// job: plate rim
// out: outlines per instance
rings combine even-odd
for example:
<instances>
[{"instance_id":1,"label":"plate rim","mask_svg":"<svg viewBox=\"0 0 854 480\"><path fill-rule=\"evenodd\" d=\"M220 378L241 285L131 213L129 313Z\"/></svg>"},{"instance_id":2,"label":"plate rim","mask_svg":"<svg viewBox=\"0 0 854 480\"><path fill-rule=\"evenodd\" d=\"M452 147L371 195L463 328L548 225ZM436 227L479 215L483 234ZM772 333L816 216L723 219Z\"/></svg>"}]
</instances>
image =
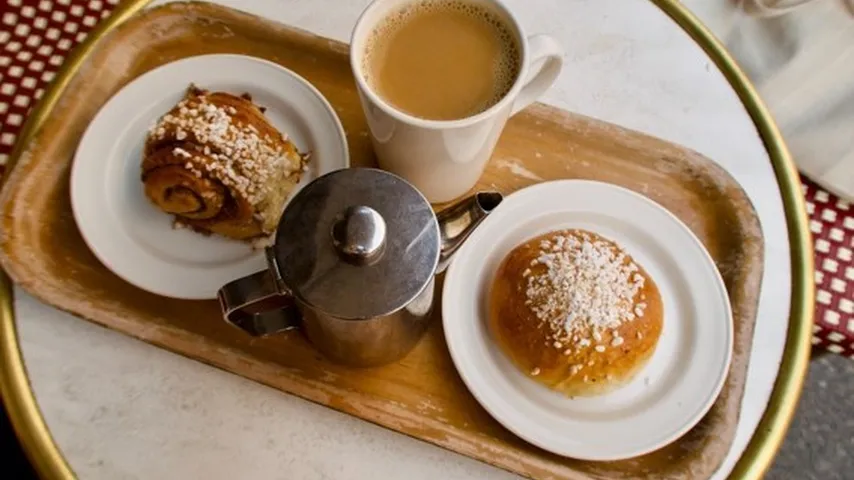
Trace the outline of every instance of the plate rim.
<instances>
[{"instance_id":1,"label":"plate rim","mask_svg":"<svg viewBox=\"0 0 854 480\"><path fill-rule=\"evenodd\" d=\"M266 59L249 55L229 53L214 53L189 56L174 60L155 67L132 79L115 92L100 106L82 134L74 152L69 173L69 198L75 223L86 246L104 267L112 273L136 288L164 297L185 300L216 300L216 294L197 294L171 291L137 281L134 277L114 268L113 262L96 246L91 237L91 227L84 227L93 222L80 219L86 214L81 211L87 209L81 206L83 191L87 187L81 184L81 162L78 161L88 142L94 142L96 129L111 104L115 102L133 86L142 83L156 75L162 75L180 64L196 62L225 61L253 63L275 69L281 74L287 76L305 88L328 115L335 128L334 134L339 140L342 164L335 169L350 168L351 164L348 139L340 118L329 100L309 81L289 68ZM110 162L104 161L101 165L105 166ZM160 97L156 92L152 97ZM318 176L328 172L318 172ZM278 96L286 100L285 96ZM108 142L114 144L115 140Z\"/></svg>"},{"instance_id":2,"label":"plate rim","mask_svg":"<svg viewBox=\"0 0 854 480\"><path fill-rule=\"evenodd\" d=\"M504 415L486 398L480 386L472 382L471 372L460 366L471 362L463 361L464 355L457 350L458 344L450 339L455 333L454 322L450 321L448 296L453 286L461 281L462 274L458 274L458 262L452 261L445 276L442 295L442 319L443 333L453 363L467 389L494 420L522 440L544 450L564 457L587 461L615 461L633 458L653 452L669 445L683 436L701 421L717 401L729 376L733 356L735 328L733 312L728 290L713 258L702 242L687 225L666 208L650 198L620 185L602 181L583 179L558 179L535 184L520 189L508 195L504 202L496 210L520 198L542 195L544 190L590 186L618 191L663 213L667 219L684 232L697 247L712 276L728 320L723 322L726 338L723 347L726 351L712 390L692 416L688 417L681 427L666 435L657 443L651 443L644 448L624 453L599 455L588 452L574 452L564 448L557 448L526 432L518 427L518 422ZM470 242L468 240L457 254L465 255L469 253ZM491 214L484 220L484 224L490 221ZM479 231L474 231L472 237L478 236ZM592 211L584 208L573 211ZM485 342L493 342L487 337Z\"/></svg>"}]
</instances>

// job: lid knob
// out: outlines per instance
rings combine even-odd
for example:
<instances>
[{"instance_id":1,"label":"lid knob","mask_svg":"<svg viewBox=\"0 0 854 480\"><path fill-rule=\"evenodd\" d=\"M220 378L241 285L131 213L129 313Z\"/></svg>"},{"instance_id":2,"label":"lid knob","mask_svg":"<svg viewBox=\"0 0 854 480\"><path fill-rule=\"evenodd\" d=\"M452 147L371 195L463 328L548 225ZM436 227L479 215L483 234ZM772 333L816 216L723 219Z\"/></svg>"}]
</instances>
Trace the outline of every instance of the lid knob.
<instances>
[{"instance_id":1,"label":"lid knob","mask_svg":"<svg viewBox=\"0 0 854 480\"><path fill-rule=\"evenodd\" d=\"M333 244L340 255L349 262L361 265L371 263L381 256L386 239L386 224L384 219L377 211L370 207L362 205L347 207L343 212L339 213L333 223L331 232Z\"/></svg>"}]
</instances>

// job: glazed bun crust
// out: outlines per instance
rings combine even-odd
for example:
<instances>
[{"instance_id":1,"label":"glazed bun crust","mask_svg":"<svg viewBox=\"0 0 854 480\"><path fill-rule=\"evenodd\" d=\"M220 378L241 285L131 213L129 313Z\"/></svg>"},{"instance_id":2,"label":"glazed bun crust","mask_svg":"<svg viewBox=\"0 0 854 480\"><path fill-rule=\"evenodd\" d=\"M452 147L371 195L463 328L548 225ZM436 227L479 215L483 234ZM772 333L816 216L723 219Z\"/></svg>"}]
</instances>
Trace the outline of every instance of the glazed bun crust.
<instances>
[{"instance_id":1,"label":"glazed bun crust","mask_svg":"<svg viewBox=\"0 0 854 480\"><path fill-rule=\"evenodd\" d=\"M617 244L594 233L581 230L560 230L534 238L514 248L502 263L494 279L489 300L489 326L496 343L508 358L524 373L541 384L569 396L589 396L607 393L629 382L647 362L655 350L663 325L663 308L660 293L652 278Z\"/></svg>"}]
</instances>

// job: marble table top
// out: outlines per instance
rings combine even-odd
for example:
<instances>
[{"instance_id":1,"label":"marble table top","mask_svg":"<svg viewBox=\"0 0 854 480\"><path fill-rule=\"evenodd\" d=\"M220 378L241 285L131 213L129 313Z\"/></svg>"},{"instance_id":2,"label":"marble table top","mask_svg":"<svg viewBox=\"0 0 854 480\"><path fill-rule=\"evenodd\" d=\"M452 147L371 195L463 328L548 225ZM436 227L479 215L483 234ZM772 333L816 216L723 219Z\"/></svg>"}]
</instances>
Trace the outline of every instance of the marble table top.
<instances>
[{"instance_id":1,"label":"marble table top","mask_svg":"<svg viewBox=\"0 0 854 480\"><path fill-rule=\"evenodd\" d=\"M22 350L35 394L52 434L78 476L83 479L168 478L276 478L421 479L514 478L509 473L249 381L102 328L44 305L17 289L16 308ZM542 101L638 130L693 148L723 165L744 187L759 213L766 241L763 286L743 408L735 445L715 478L725 478L752 435L766 405L778 369L786 334L791 286L788 239L781 200L769 159L752 121L727 81L690 37L648 0L506 0L530 33L545 32L557 37L567 51L563 73ZM332 0L219 0L226 4L344 41L367 0L336 1ZM703 0L689 0L686 4L702 8Z\"/></svg>"}]
</instances>

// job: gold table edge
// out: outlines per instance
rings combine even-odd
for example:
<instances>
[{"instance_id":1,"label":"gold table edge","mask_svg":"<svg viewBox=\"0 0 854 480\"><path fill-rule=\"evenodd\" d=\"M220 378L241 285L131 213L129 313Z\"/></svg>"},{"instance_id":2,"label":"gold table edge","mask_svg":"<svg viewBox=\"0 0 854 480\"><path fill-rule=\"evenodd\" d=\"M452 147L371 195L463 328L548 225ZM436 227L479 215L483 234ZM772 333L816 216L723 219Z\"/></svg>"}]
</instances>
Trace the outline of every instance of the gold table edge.
<instances>
[{"instance_id":1,"label":"gold table edge","mask_svg":"<svg viewBox=\"0 0 854 480\"><path fill-rule=\"evenodd\" d=\"M741 100L754 122L768 152L780 188L789 234L792 286L789 323L786 342L777 377L765 411L751 439L730 474L731 479L761 479L770 466L784 439L797 407L809 363L815 304L814 262L812 242L805 200L796 166L789 152L781 133L756 89L720 41L679 0L652 0L687 32L705 51L725 76Z\"/></svg>"},{"instance_id":2,"label":"gold table edge","mask_svg":"<svg viewBox=\"0 0 854 480\"><path fill-rule=\"evenodd\" d=\"M779 130L755 88L725 48L703 24L679 0L651 0L699 44L725 76L743 103L757 128L770 157L781 192L789 234L791 254L792 292L790 316L786 342L780 367L768 405L750 441L730 475L732 479L761 479L781 445L795 412L808 366L815 297L813 254L805 202L796 168ZM0 391L12 425L37 473L44 479L74 479L75 475L53 439L42 416L29 383L18 340L15 320L12 285L6 274L0 274ZM67 59L34 111L30 114L7 164L6 178L30 140L52 110L72 78L103 36L148 5L153 0L126 0L115 9L110 17L101 22Z\"/></svg>"},{"instance_id":3,"label":"gold table edge","mask_svg":"<svg viewBox=\"0 0 854 480\"><path fill-rule=\"evenodd\" d=\"M74 480L76 476L54 440L45 422L31 388L19 344L14 309L14 291L11 281L5 273L0 270L0 391L10 422L20 441L26 455L37 474L41 479ZM145 7L151 0L124 0L109 17L98 24L81 44L74 48L55 76L53 82L30 114L9 157L2 180L3 185L28 144L58 101L70 81L101 38L121 23Z\"/></svg>"}]
</instances>

